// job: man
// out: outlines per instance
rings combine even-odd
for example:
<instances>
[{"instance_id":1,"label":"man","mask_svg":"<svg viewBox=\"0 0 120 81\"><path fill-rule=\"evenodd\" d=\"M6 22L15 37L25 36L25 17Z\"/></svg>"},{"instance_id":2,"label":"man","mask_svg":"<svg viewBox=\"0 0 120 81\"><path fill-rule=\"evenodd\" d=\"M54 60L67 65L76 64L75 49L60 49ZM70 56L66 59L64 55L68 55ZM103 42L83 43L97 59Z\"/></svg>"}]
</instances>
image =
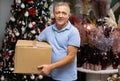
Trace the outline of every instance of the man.
<instances>
[{"instance_id":1,"label":"man","mask_svg":"<svg viewBox=\"0 0 120 81\"><path fill-rule=\"evenodd\" d=\"M52 25L43 30L38 37L38 40L41 41L45 41L49 43L52 47L52 57L51 64L46 64L38 66L38 68L40 68L43 70L40 70L40 75L47 75L52 79L47 79L43 81L75 81L77 78L77 61L76 56L77 52L77 48L80 47L80 36L78 31L68 20L70 16L70 9L69 5L65 2L58 2L54 7L53 11L55 19L55 24Z\"/></svg>"}]
</instances>

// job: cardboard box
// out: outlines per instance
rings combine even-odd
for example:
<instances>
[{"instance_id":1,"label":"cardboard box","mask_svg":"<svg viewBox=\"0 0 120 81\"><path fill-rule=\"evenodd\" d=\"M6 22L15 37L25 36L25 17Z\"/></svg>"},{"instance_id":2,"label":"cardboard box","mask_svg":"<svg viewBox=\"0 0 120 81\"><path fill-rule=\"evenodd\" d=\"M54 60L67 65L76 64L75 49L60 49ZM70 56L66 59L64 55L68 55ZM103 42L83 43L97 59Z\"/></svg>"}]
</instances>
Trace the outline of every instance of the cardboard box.
<instances>
[{"instance_id":1,"label":"cardboard box","mask_svg":"<svg viewBox=\"0 0 120 81\"><path fill-rule=\"evenodd\" d=\"M15 65L14 69L14 73L23 73L27 74L31 73L34 74L38 74L39 72L37 68L37 66L41 65L42 64L50 64L51 62L51 57L52 49L50 45L45 42L32 41L28 40L18 40L16 45L15 52L15 62L14 66Z\"/></svg>"}]
</instances>

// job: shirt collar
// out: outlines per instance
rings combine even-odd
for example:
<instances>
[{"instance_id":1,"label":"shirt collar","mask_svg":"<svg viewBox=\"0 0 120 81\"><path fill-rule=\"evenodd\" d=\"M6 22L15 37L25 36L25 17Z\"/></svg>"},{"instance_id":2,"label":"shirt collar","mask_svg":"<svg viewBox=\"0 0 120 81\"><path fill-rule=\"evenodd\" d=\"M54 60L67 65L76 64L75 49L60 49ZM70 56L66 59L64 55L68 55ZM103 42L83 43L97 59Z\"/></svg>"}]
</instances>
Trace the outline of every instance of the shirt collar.
<instances>
[{"instance_id":1,"label":"shirt collar","mask_svg":"<svg viewBox=\"0 0 120 81\"><path fill-rule=\"evenodd\" d=\"M63 28L60 30L57 29L56 25L55 23L52 27L53 30L60 32L65 30L69 30L71 26L71 24L68 20L67 26Z\"/></svg>"}]
</instances>

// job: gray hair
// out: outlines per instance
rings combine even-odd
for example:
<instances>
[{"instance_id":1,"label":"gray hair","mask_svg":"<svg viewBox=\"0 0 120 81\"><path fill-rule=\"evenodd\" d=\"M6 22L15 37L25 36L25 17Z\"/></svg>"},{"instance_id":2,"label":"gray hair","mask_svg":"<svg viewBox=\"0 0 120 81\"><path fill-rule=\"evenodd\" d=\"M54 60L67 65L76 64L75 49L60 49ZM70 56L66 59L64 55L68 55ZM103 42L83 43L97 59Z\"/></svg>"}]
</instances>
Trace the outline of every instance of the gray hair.
<instances>
[{"instance_id":1,"label":"gray hair","mask_svg":"<svg viewBox=\"0 0 120 81\"><path fill-rule=\"evenodd\" d=\"M55 8L59 6L64 6L68 7L69 11L70 14L70 8L69 3L65 2L59 2L57 3L53 6L53 12L55 12Z\"/></svg>"}]
</instances>

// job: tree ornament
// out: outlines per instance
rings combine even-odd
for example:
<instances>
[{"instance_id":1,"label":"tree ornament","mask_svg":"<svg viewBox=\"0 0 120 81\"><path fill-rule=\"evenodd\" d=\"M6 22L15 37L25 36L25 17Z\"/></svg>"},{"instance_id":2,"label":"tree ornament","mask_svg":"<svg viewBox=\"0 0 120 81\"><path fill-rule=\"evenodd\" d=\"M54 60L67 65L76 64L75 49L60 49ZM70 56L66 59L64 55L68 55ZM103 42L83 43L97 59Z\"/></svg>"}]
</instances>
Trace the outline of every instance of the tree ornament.
<instances>
[{"instance_id":1,"label":"tree ornament","mask_svg":"<svg viewBox=\"0 0 120 81\"><path fill-rule=\"evenodd\" d=\"M24 34L24 39L28 38L27 37L27 33Z\"/></svg>"},{"instance_id":2,"label":"tree ornament","mask_svg":"<svg viewBox=\"0 0 120 81\"><path fill-rule=\"evenodd\" d=\"M6 80L5 79L4 75L2 75L0 79L2 81Z\"/></svg>"},{"instance_id":3,"label":"tree ornament","mask_svg":"<svg viewBox=\"0 0 120 81\"><path fill-rule=\"evenodd\" d=\"M25 75L24 74L23 79L27 79L27 76Z\"/></svg>"},{"instance_id":4,"label":"tree ornament","mask_svg":"<svg viewBox=\"0 0 120 81\"><path fill-rule=\"evenodd\" d=\"M13 14L15 12L13 8L9 11Z\"/></svg>"},{"instance_id":5,"label":"tree ornament","mask_svg":"<svg viewBox=\"0 0 120 81\"><path fill-rule=\"evenodd\" d=\"M12 73L14 70L14 68L10 67L9 69Z\"/></svg>"},{"instance_id":6,"label":"tree ornament","mask_svg":"<svg viewBox=\"0 0 120 81\"><path fill-rule=\"evenodd\" d=\"M13 50L9 50L8 53L8 55L12 55L13 54Z\"/></svg>"},{"instance_id":7,"label":"tree ornament","mask_svg":"<svg viewBox=\"0 0 120 81\"><path fill-rule=\"evenodd\" d=\"M40 15L38 18L39 19L41 19Z\"/></svg>"},{"instance_id":8,"label":"tree ornament","mask_svg":"<svg viewBox=\"0 0 120 81\"><path fill-rule=\"evenodd\" d=\"M37 32L38 33L40 33L40 29L38 27Z\"/></svg>"},{"instance_id":9,"label":"tree ornament","mask_svg":"<svg viewBox=\"0 0 120 81\"><path fill-rule=\"evenodd\" d=\"M45 11L42 10L42 15L45 15L46 14Z\"/></svg>"},{"instance_id":10,"label":"tree ornament","mask_svg":"<svg viewBox=\"0 0 120 81\"><path fill-rule=\"evenodd\" d=\"M18 32L16 32L15 35L18 36L21 34Z\"/></svg>"},{"instance_id":11,"label":"tree ornament","mask_svg":"<svg viewBox=\"0 0 120 81\"><path fill-rule=\"evenodd\" d=\"M15 35L14 33L13 33L11 33L11 37L13 37L14 39Z\"/></svg>"},{"instance_id":12,"label":"tree ornament","mask_svg":"<svg viewBox=\"0 0 120 81\"><path fill-rule=\"evenodd\" d=\"M14 16L10 17L10 19L12 22L16 22L14 21L16 20Z\"/></svg>"},{"instance_id":13,"label":"tree ornament","mask_svg":"<svg viewBox=\"0 0 120 81\"><path fill-rule=\"evenodd\" d=\"M35 75L33 74L30 76L31 80L34 80L35 79Z\"/></svg>"},{"instance_id":14,"label":"tree ornament","mask_svg":"<svg viewBox=\"0 0 120 81\"><path fill-rule=\"evenodd\" d=\"M32 0L28 0L28 4L30 4L34 5L36 3Z\"/></svg>"},{"instance_id":15,"label":"tree ornament","mask_svg":"<svg viewBox=\"0 0 120 81\"><path fill-rule=\"evenodd\" d=\"M21 8L18 8L18 12L21 12Z\"/></svg>"},{"instance_id":16,"label":"tree ornament","mask_svg":"<svg viewBox=\"0 0 120 81\"><path fill-rule=\"evenodd\" d=\"M22 0L15 0L15 3L19 3L20 5L21 1Z\"/></svg>"},{"instance_id":17,"label":"tree ornament","mask_svg":"<svg viewBox=\"0 0 120 81\"><path fill-rule=\"evenodd\" d=\"M23 9L25 8L25 4L23 2L21 5L22 10Z\"/></svg>"},{"instance_id":18,"label":"tree ornament","mask_svg":"<svg viewBox=\"0 0 120 81\"><path fill-rule=\"evenodd\" d=\"M21 28L22 24L22 21L18 21L18 24Z\"/></svg>"},{"instance_id":19,"label":"tree ornament","mask_svg":"<svg viewBox=\"0 0 120 81\"><path fill-rule=\"evenodd\" d=\"M31 32L29 33L27 34L29 35L27 35L29 39L31 39L33 35Z\"/></svg>"},{"instance_id":20,"label":"tree ornament","mask_svg":"<svg viewBox=\"0 0 120 81\"><path fill-rule=\"evenodd\" d=\"M40 33L41 32L46 28L44 27L40 29Z\"/></svg>"},{"instance_id":21,"label":"tree ornament","mask_svg":"<svg viewBox=\"0 0 120 81\"><path fill-rule=\"evenodd\" d=\"M37 23L34 21L31 23L34 25Z\"/></svg>"},{"instance_id":22,"label":"tree ornament","mask_svg":"<svg viewBox=\"0 0 120 81\"><path fill-rule=\"evenodd\" d=\"M39 20L39 24L42 24L44 22L41 20Z\"/></svg>"},{"instance_id":23,"label":"tree ornament","mask_svg":"<svg viewBox=\"0 0 120 81\"><path fill-rule=\"evenodd\" d=\"M37 32L34 30L32 30L31 33L34 34Z\"/></svg>"},{"instance_id":24,"label":"tree ornament","mask_svg":"<svg viewBox=\"0 0 120 81\"><path fill-rule=\"evenodd\" d=\"M24 34L26 29L23 25L21 28L22 32L22 34Z\"/></svg>"},{"instance_id":25,"label":"tree ornament","mask_svg":"<svg viewBox=\"0 0 120 81\"><path fill-rule=\"evenodd\" d=\"M28 11L30 16L35 17L36 15L36 8L30 8Z\"/></svg>"},{"instance_id":26,"label":"tree ornament","mask_svg":"<svg viewBox=\"0 0 120 81\"><path fill-rule=\"evenodd\" d=\"M22 21L22 25L26 25L24 21Z\"/></svg>"},{"instance_id":27,"label":"tree ornament","mask_svg":"<svg viewBox=\"0 0 120 81\"><path fill-rule=\"evenodd\" d=\"M13 31L17 37L18 36L20 35L20 34L17 28L14 28Z\"/></svg>"},{"instance_id":28,"label":"tree ornament","mask_svg":"<svg viewBox=\"0 0 120 81\"><path fill-rule=\"evenodd\" d=\"M39 79L43 79L43 75L39 75Z\"/></svg>"},{"instance_id":29,"label":"tree ornament","mask_svg":"<svg viewBox=\"0 0 120 81\"><path fill-rule=\"evenodd\" d=\"M11 35L12 35L12 30L9 30L8 34Z\"/></svg>"},{"instance_id":30,"label":"tree ornament","mask_svg":"<svg viewBox=\"0 0 120 81\"><path fill-rule=\"evenodd\" d=\"M29 29L30 28L32 28L32 26L33 26L31 22L28 24Z\"/></svg>"},{"instance_id":31,"label":"tree ornament","mask_svg":"<svg viewBox=\"0 0 120 81\"><path fill-rule=\"evenodd\" d=\"M17 41L16 37L14 37L12 42L16 42Z\"/></svg>"},{"instance_id":32,"label":"tree ornament","mask_svg":"<svg viewBox=\"0 0 120 81\"><path fill-rule=\"evenodd\" d=\"M26 17L30 16L29 15L29 12L27 10L24 15Z\"/></svg>"},{"instance_id":33,"label":"tree ornament","mask_svg":"<svg viewBox=\"0 0 120 81\"><path fill-rule=\"evenodd\" d=\"M36 9L36 16L38 16L39 12L37 8Z\"/></svg>"}]
</instances>

